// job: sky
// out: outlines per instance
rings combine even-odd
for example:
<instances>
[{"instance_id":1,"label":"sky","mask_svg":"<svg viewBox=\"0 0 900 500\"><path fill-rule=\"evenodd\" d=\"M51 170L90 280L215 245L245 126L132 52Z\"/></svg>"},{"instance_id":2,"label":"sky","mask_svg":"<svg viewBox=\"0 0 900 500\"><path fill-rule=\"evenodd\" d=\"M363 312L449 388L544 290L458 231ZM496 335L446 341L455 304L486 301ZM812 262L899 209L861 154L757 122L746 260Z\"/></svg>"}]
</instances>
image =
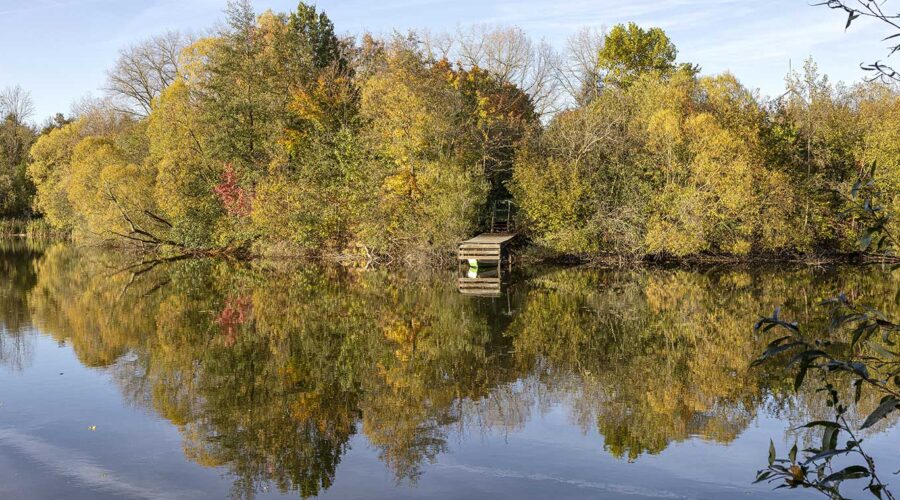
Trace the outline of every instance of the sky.
<instances>
[{"instance_id":1,"label":"sky","mask_svg":"<svg viewBox=\"0 0 900 500\"><path fill-rule=\"evenodd\" d=\"M663 27L679 50L679 60L699 64L704 75L731 71L747 86L770 96L780 95L788 68L800 68L807 57L813 57L821 70L835 81L855 82L864 76L858 65L884 58L887 52L881 39L890 33L873 21L859 20L845 33L845 15L822 7L812 7L813 0L419 0L320 0L313 2L331 18L339 34L356 34L366 31L387 35L394 30L427 29L433 32L450 31L475 24L518 25L536 39L544 39L562 49L568 37L584 26L607 27L631 20L643 26ZM57 112L69 113L72 103L88 95L101 96L105 75L122 47L172 29L202 35L222 21L226 0L0 0L0 88L18 84L30 92L37 108L34 119L39 122ZM251 0L255 10L292 11L296 6L296 0Z\"/></svg>"}]
</instances>

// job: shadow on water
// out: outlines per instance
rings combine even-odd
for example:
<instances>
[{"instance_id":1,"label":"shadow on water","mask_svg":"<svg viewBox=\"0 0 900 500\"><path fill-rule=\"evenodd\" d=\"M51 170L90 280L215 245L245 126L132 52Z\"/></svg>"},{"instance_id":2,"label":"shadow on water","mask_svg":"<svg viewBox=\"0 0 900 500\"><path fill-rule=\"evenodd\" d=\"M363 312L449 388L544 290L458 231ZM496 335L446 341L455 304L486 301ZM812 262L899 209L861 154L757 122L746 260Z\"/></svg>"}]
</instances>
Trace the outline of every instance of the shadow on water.
<instances>
[{"instance_id":1,"label":"shadow on water","mask_svg":"<svg viewBox=\"0 0 900 500\"><path fill-rule=\"evenodd\" d=\"M125 399L159 414L179 428L186 456L198 464L225 468L233 479L235 496L251 496L265 486L312 496L331 486L353 435L362 434L397 480L416 482L426 465L444 454L452 437L478 433L510 433L522 428L536 413L561 404L580 428L601 434L606 452L625 461L660 453L674 443L698 436L711 442L729 443L745 430L760 409L777 418L798 423L827 412L813 393L792 393L792 378L774 365L752 370L748 364L770 339L755 337L750 328L757 315L781 303L785 312L803 323L814 321L817 301L840 290L873 300L871 304L897 316L900 284L879 268L666 270L526 269L502 276L445 272L417 273L351 270L283 262L234 263L215 260L183 260L134 271L121 256L60 245L38 250L0 243L0 323L3 329L0 363L27 366L27 349L14 345L31 328L71 346L83 366L109 368ZM501 278L502 289L489 293L460 293L460 278ZM863 400L862 412L877 402Z\"/></svg>"}]
</instances>

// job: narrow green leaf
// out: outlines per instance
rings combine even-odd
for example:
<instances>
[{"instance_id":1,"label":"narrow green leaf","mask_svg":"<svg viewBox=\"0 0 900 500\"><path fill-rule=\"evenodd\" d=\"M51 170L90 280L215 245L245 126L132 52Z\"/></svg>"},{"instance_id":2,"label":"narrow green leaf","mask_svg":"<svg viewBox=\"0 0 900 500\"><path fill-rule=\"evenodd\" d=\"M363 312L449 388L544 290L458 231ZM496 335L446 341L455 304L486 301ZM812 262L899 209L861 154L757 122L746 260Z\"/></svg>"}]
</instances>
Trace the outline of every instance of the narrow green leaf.
<instances>
[{"instance_id":1,"label":"narrow green leaf","mask_svg":"<svg viewBox=\"0 0 900 500\"><path fill-rule=\"evenodd\" d=\"M824 420L819 420L815 421L811 421L801 426L797 427L797 429L804 428L810 428L820 426L824 427L843 428L841 425L836 422Z\"/></svg>"},{"instance_id":2,"label":"narrow green leaf","mask_svg":"<svg viewBox=\"0 0 900 500\"><path fill-rule=\"evenodd\" d=\"M772 471L760 471L757 476L756 481L755 479L754 483L758 483L763 481L767 479L772 475Z\"/></svg>"},{"instance_id":3,"label":"narrow green leaf","mask_svg":"<svg viewBox=\"0 0 900 500\"><path fill-rule=\"evenodd\" d=\"M865 342L877 329L877 324L871 323L863 323L854 329L851 340L851 348L855 348L857 344L861 342Z\"/></svg>"},{"instance_id":4,"label":"narrow green leaf","mask_svg":"<svg viewBox=\"0 0 900 500\"><path fill-rule=\"evenodd\" d=\"M873 483L866 487L876 498L881 499L882 499L881 491L885 488L881 485Z\"/></svg>"},{"instance_id":5,"label":"narrow green leaf","mask_svg":"<svg viewBox=\"0 0 900 500\"><path fill-rule=\"evenodd\" d=\"M875 351L886 360L894 360L898 358L897 354L885 348L876 342L873 342L869 344L871 348Z\"/></svg>"},{"instance_id":6,"label":"narrow green leaf","mask_svg":"<svg viewBox=\"0 0 900 500\"><path fill-rule=\"evenodd\" d=\"M866 252L871 245L872 241L872 233L867 231L862 235L860 239L859 244L861 251Z\"/></svg>"},{"instance_id":7,"label":"narrow green leaf","mask_svg":"<svg viewBox=\"0 0 900 500\"><path fill-rule=\"evenodd\" d=\"M863 429L870 427L885 417L891 412L895 410L900 400L892 396L888 396L883 399L881 403L865 420L861 427Z\"/></svg>"},{"instance_id":8,"label":"narrow green leaf","mask_svg":"<svg viewBox=\"0 0 900 500\"><path fill-rule=\"evenodd\" d=\"M856 361L847 363L847 366L855 373L861 377L865 379L869 379L869 374L868 369L864 363Z\"/></svg>"},{"instance_id":9,"label":"narrow green leaf","mask_svg":"<svg viewBox=\"0 0 900 500\"><path fill-rule=\"evenodd\" d=\"M870 474L868 469L860 465L851 465L826 477L821 481L824 483L847 480L845 479L854 479L868 477Z\"/></svg>"},{"instance_id":10,"label":"narrow green leaf","mask_svg":"<svg viewBox=\"0 0 900 500\"><path fill-rule=\"evenodd\" d=\"M826 451L834 450L836 448L837 440L840 431L841 430L837 428L829 427L824 429L821 450Z\"/></svg>"},{"instance_id":11,"label":"narrow green leaf","mask_svg":"<svg viewBox=\"0 0 900 500\"><path fill-rule=\"evenodd\" d=\"M795 377L794 387L795 393L801 387L807 372L810 362L808 359L804 359L799 368Z\"/></svg>"},{"instance_id":12,"label":"narrow green leaf","mask_svg":"<svg viewBox=\"0 0 900 500\"><path fill-rule=\"evenodd\" d=\"M804 465L817 461L830 458L839 455L848 453L852 450L844 449L833 449L831 450L823 451L809 457L808 457L804 463Z\"/></svg>"}]
</instances>

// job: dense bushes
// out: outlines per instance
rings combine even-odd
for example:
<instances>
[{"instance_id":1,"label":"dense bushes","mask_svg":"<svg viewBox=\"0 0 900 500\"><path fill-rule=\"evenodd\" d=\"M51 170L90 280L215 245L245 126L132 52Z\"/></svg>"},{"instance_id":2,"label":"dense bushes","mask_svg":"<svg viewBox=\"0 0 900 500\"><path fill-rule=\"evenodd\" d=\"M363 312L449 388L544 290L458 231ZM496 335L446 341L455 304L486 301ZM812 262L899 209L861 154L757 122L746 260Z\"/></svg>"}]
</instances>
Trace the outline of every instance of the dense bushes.
<instances>
[{"instance_id":1,"label":"dense bushes","mask_svg":"<svg viewBox=\"0 0 900 500\"><path fill-rule=\"evenodd\" d=\"M731 75L697 78L687 73L677 73L665 79L646 74L627 87L609 87L588 105L559 114L528 148L528 152L520 156L515 171L515 191L540 240L555 250L574 253L621 252L632 254L661 253L683 256L706 252L745 254L751 251L809 250L808 239L794 232L798 195L790 178L767 161L763 140L765 116L752 95Z\"/></svg>"},{"instance_id":2,"label":"dense bushes","mask_svg":"<svg viewBox=\"0 0 900 500\"><path fill-rule=\"evenodd\" d=\"M554 251L581 254L604 252L637 255L662 254L680 257L700 254L799 253L854 250L858 229L853 220L840 216L846 205L838 192L848 193L861 172L877 162L875 180L890 203L897 208L899 171L897 167L900 93L884 84L869 83L848 87L830 85L809 61L802 74L789 75L786 95L766 104L729 74L696 77L691 67L671 65L622 78L622 68L611 68L607 74L619 80L598 82L602 89L589 101L555 116L541 134L535 134L518 156L512 187L528 219L535 239ZM634 37L648 37L652 32L638 32Z\"/></svg>"}]
</instances>

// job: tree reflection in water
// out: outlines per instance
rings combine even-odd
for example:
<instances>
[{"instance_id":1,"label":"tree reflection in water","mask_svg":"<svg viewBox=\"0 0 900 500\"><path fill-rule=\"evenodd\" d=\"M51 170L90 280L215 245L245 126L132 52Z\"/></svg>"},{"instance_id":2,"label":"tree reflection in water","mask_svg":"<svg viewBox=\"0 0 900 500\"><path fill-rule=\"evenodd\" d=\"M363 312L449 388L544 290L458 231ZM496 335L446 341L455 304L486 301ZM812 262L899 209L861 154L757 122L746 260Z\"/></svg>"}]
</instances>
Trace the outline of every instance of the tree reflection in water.
<instances>
[{"instance_id":1,"label":"tree reflection in water","mask_svg":"<svg viewBox=\"0 0 900 500\"><path fill-rule=\"evenodd\" d=\"M812 394L793 394L791 376L774 365L750 371L749 363L769 339L755 337L750 328L757 314L780 304L802 323L813 320L817 301L840 290L869 297L895 297L900 286L876 268L846 268L833 270L753 271L732 268L699 271L648 269L625 271L566 269L535 272L516 281L500 300L459 295L453 273L357 272L340 268L278 262L235 263L215 260L187 260L131 267L121 255L55 245L38 254L0 247L0 266L11 278L0 283L0 321L4 331L0 362L12 364L9 345L27 325L70 345L83 365L111 367L126 399L153 410L180 428L186 456L199 464L226 468L234 477L234 496L249 497L268 484L309 497L330 486L352 435L361 432L400 481L416 481L426 465L447 450L449 440L478 432L513 432L538 412L561 402L585 431L598 431L609 454L630 460L663 451L670 443L697 436L720 443L729 443L745 429L760 409L796 423L825 411ZM899 304L889 300L875 306L895 314Z\"/></svg>"}]
</instances>

